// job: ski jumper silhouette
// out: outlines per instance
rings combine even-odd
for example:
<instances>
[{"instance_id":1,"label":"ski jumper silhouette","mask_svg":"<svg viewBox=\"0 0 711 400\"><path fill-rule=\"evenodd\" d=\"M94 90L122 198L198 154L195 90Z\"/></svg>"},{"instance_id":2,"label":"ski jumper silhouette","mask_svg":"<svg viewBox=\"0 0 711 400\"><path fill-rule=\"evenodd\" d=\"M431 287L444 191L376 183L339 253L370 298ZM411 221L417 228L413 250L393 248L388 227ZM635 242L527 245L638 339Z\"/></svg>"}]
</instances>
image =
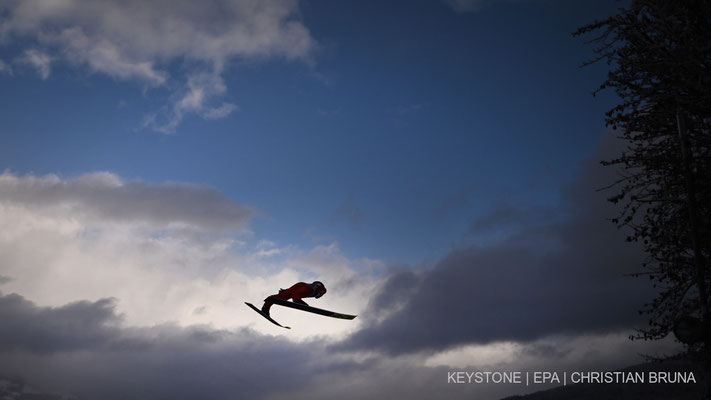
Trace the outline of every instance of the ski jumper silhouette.
<instances>
[{"instance_id":1,"label":"ski jumper silhouette","mask_svg":"<svg viewBox=\"0 0 711 400\"><path fill-rule=\"evenodd\" d=\"M314 281L313 283L298 282L287 289L280 289L278 294L271 295L264 300L264 304L261 310L266 314L269 315L270 309L272 305L271 298L278 298L287 301L291 299L296 303L308 306L308 304L301 299L303 298L312 297L319 298L325 294L327 290L322 282L318 281Z\"/></svg>"}]
</instances>

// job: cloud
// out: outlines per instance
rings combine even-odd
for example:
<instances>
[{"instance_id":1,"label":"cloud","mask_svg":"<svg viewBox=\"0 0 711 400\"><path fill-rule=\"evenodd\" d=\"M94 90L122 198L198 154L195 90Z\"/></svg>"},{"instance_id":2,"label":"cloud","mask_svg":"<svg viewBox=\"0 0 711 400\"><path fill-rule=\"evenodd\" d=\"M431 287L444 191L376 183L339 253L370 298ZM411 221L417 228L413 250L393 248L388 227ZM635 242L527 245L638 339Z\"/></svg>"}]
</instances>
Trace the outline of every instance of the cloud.
<instances>
[{"instance_id":1,"label":"cloud","mask_svg":"<svg viewBox=\"0 0 711 400\"><path fill-rule=\"evenodd\" d=\"M550 209L540 207L526 209L517 207L505 201L496 204L494 208L487 214L478 218L471 219L468 228L468 233L472 235L482 235L497 231L526 228L531 229L531 227L544 225L552 222L558 217L554 211Z\"/></svg>"},{"instance_id":2,"label":"cloud","mask_svg":"<svg viewBox=\"0 0 711 400\"><path fill-rule=\"evenodd\" d=\"M57 308L39 307L17 295L0 296L0 313L4 318L0 333L4 339L0 348L0 376L18 376L43 391L81 398L119 399L123 398L186 399L190 398L221 399L235 396L252 399L267 398L330 398L339 392L339 398L362 398L363 393L380 397L388 393L416 393L411 381L414 375L421 378L419 398L425 393L434 395L442 383L425 390L425 383L439 383L444 367L423 368L403 360L369 359L358 360L346 354L336 354L329 352L323 339L296 343L283 337L259 334L249 329L230 331L218 330L205 326L178 327L171 325L138 328L118 326L110 323L120 319L113 311L109 301L65 305ZM403 372L393 376L394 367Z\"/></svg>"},{"instance_id":3,"label":"cloud","mask_svg":"<svg viewBox=\"0 0 711 400\"><path fill-rule=\"evenodd\" d=\"M229 103L223 103L218 107L205 109L202 114L204 118L210 120L223 118L227 116L233 112L239 109L239 107L233 104Z\"/></svg>"},{"instance_id":4,"label":"cloud","mask_svg":"<svg viewBox=\"0 0 711 400\"><path fill-rule=\"evenodd\" d=\"M11 75L13 74L12 67L8 64L2 60L0 60L0 75L4 74Z\"/></svg>"},{"instance_id":5,"label":"cloud","mask_svg":"<svg viewBox=\"0 0 711 400\"><path fill-rule=\"evenodd\" d=\"M659 349L661 344L640 343L630 344L625 333L616 332L608 335L589 335L569 337L557 337L555 342L544 340L527 343L499 342L483 346L458 347L450 352L437 354L431 357L419 355L377 355L361 356L355 364L346 369L326 370L313 376L308 383L287 393L280 393L269 397L275 399L352 399L375 398L442 399L475 399L490 400L546 389L554 385L526 385L490 384L458 385L446 383L450 371L516 371L520 372L547 371L599 371L616 369L641 362L638 353L649 353ZM666 341L660 348L670 350L675 347Z\"/></svg>"},{"instance_id":6,"label":"cloud","mask_svg":"<svg viewBox=\"0 0 711 400\"><path fill-rule=\"evenodd\" d=\"M160 84L160 72L156 64L164 64L181 57L222 67L234 57L261 57L278 56L290 59L308 59L315 44L305 26L297 20L297 1L221 0L200 4L187 0L170 1L162 0L152 2L107 0L92 2L91 6L76 0L48 2L42 0L10 1L3 7L7 17L3 20L2 30L4 38L13 35L35 37L39 43L59 46L73 61L88 64L91 69L120 79L133 78ZM116 59L124 62L115 66Z\"/></svg>"},{"instance_id":7,"label":"cloud","mask_svg":"<svg viewBox=\"0 0 711 400\"><path fill-rule=\"evenodd\" d=\"M445 3L454 9L457 13L476 12L487 3L487 0L444 0Z\"/></svg>"},{"instance_id":8,"label":"cloud","mask_svg":"<svg viewBox=\"0 0 711 400\"><path fill-rule=\"evenodd\" d=\"M35 69L42 79L46 81L49 77L51 72L51 65L52 57L42 51L35 49L28 49L23 54L15 60L17 64L25 64Z\"/></svg>"},{"instance_id":9,"label":"cloud","mask_svg":"<svg viewBox=\"0 0 711 400\"><path fill-rule=\"evenodd\" d=\"M137 181L125 181L111 173L95 173L83 175L77 178L65 180L53 175L43 177L27 176L17 176L7 171L0 175L0 192L3 196L3 203L11 203L18 207L33 207L51 210L73 210L78 215L84 214L118 222L149 222L167 227L174 226L186 226L205 229L246 230L249 221L257 212L251 207L236 203L215 190L204 186L173 183L153 184Z\"/></svg>"},{"instance_id":10,"label":"cloud","mask_svg":"<svg viewBox=\"0 0 711 400\"><path fill-rule=\"evenodd\" d=\"M207 119L224 118L237 107L228 101L216 106L211 104L225 93L221 76L227 66L235 60L260 60L275 58L310 63L316 45L308 30L299 19L298 4L296 0L221 0L197 3L189 0L163 0L146 2L138 0L109 0L93 1L90 5L78 0L52 1L28 0L4 2L0 9L0 40L21 42L29 39L33 46L23 58L37 69L45 80L48 76L50 56L71 65L86 67L90 72L103 74L121 80L137 81L148 87L165 86L170 82L181 81L170 105L162 114L163 122L146 125L163 132L172 132L186 113L195 113ZM180 63L186 72L185 81L171 73L171 64Z\"/></svg>"},{"instance_id":11,"label":"cloud","mask_svg":"<svg viewBox=\"0 0 711 400\"><path fill-rule=\"evenodd\" d=\"M367 324L380 323L386 318L390 316L394 313L401 310L417 292L422 276L418 274L407 267L394 268L378 289L375 295L370 299L368 308L369 312L362 317Z\"/></svg>"},{"instance_id":12,"label":"cloud","mask_svg":"<svg viewBox=\"0 0 711 400\"><path fill-rule=\"evenodd\" d=\"M3 318L0 334L0 376L19 377L34 387L33 393L46 392L81 398L221 399L235 396L253 399L344 399L405 397L415 399L437 398L460 399L476 398L493 399L543 388L505 385L485 385L467 386L447 384L447 372L453 370L544 371L613 369L628 365L638 351L645 351L650 345L630 346L622 333L558 338L554 347L549 340L526 344L501 342L485 347L470 346L432 356L407 356L385 357L369 354L332 352L328 341L321 338L299 342L292 341L283 336L262 335L248 328L227 331L199 325L184 327L165 325L146 327L126 327L116 323L122 319L115 312L112 300L68 304L52 308L39 306L17 295L0 295L0 314ZM8 390L11 382L0 380Z\"/></svg>"},{"instance_id":13,"label":"cloud","mask_svg":"<svg viewBox=\"0 0 711 400\"><path fill-rule=\"evenodd\" d=\"M82 348L89 348L107 341L110 334L106 324L115 323L118 319L113 313L114 300L110 299L103 299L93 303L82 301L55 308L40 308L17 294L0 295L0 318L4 322L0 328L0 351L18 350L43 353Z\"/></svg>"},{"instance_id":14,"label":"cloud","mask_svg":"<svg viewBox=\"0 0 711 400\"><path fill-rule=\"evenodd\" d=\"M141 81L149 86L159 86L166 82L169 73L155 69L155 62L149 58L133 60L125 55L119 44L107 38L101 37L89 37L81 27L74 26L67 28L53 36L42 37L49 44L59 46L62 50L63 55L70 63L79 64L86 64L92 72L102 73L117 79L126 80L135 79Z\"/></svg>"},{"instance_id":15,"label":"cloud","mask_svg":"<svg viewBox=\"0 0 711 400\"><path fill-rule=\"evenodd\" d=\"M387 317L370 323L343 343L338 348L378 350L396 354L423 351L433 352L468 344L483 344L506 340L524 342L561 334L573 335L608 332L633 328L638 321L637 310L654 294L648 282L624 276L628 273L639 271L643 257L641 249L625 242L624 237L607 219L614 215L614 209L605 201L606 193L596 193L594 189L610 182L615 172L600 166L597 160L606 158L605 151L611 150L610 140L603 143L600 152L584 164L577 182L567 189L563 202L556 213L562 216L551 220L551 212L546 210L522 218L523 210L498 209L474 225L475 230L510 223L515 220L522 224L520 231L486 248L475 245L454 250L432 268L413 275L413 271L393 273L367 309L373 312L384 309L393 298L404 304Z\"/></svg>"},{"instance_id":16,"label":"cloud","mask_svg":"<svg viewBox=\"0 0 711 400\"><path fill-rule=\"evenodd\" d=\"M283 391L302 384L310 375L324 368L341 369L340 361L323 358L323 345L316 342L297 344L280 337L262 336L249 329L227 331L198 326L184 328L168 325L141 328L121 327L113 323L121 318L114 313L111 300L74 303L55 308L40 307L17 295L0 296L0 314L4 321L0 329L0 376L18 376L48 392L66 394L84 398L118 399L123 398L189 398L220 399L237 395L244 398L257 398L267 393Z\"/></svg>"},{"instance_id":17,"label":"cloud","mask_svg":"<svg viewBox=\"0 0 711 400\"><path fill-rule=\"evenodd\" d=\"M356 202L352 193L349 193L347 197L334 212L330 218L334 221L345 221L352 229L357 230L360 228L364 215L360 207Z\"/></svg>"},{"instance_id":18,"label":"cloud","mask_svg":"<svg viewBox=\"0 0 711 400\"><path fill-rule=\"evenodd\" d=\"M218 73L198 73L188 77L187 86L173 103L171 107L159 114L155 113L148 116L144 121L144 125L163 133L173 133L186 114L195 113L207 120L212 120L226 117L239 108L235 104L223 102L220 106L212 107L208 105L210 99L223 95L227 90L222 78Z\"/></svg>"}]
</instances>

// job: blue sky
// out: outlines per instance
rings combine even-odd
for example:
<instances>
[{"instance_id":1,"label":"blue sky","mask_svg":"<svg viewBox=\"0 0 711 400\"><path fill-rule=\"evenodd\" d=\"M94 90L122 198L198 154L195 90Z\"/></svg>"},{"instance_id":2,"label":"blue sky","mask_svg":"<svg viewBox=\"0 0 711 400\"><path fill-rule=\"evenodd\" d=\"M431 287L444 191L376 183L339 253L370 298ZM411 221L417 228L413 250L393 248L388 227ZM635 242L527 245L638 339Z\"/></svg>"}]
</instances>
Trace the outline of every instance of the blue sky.
<instances>
[{"instance_id":1,"label":"blue sky","mask_svg":"<svg viewBox=\"0 0 711 400\"><path fill-rule=\"evenodd\" d=\"M30 66L16 61L26 49L39 46L30 35L12 35L0 49L0 57L14 72L0 76L2 95L2 167L18 174L58 174L67 178L94 171L111 171L128 180L193 182L213 186L238 202L251 204L262 212L252 225L257 234L283 244L302 243L318 238L337 241L349 256L380 258L392 263L416 263L441 256L453 244L462 240L468 219L477 217L504 200L520 205L557 204L561 186L571 180L579 161L590 154L604 129L603 112L610 102L589 95L605 75L602 67L578 68L590 55L590 48L569 34L578 26L614 8L597 2L532 1L494 2L474 12L458 12L446 3L423 1L403 3L361 2L300 3L298 17L309 33L314 48L303 59L289 60L284 57L231 57L221 75L227 90L218 98L239 108L224 118L209 120L190 113L168 134L141 125L145 117L166 107L194 67L184 54L158 64L170 78L166 84L152 87L137 79L121 79L56 55L45 80Z\"/></svg>"}]
</instances>

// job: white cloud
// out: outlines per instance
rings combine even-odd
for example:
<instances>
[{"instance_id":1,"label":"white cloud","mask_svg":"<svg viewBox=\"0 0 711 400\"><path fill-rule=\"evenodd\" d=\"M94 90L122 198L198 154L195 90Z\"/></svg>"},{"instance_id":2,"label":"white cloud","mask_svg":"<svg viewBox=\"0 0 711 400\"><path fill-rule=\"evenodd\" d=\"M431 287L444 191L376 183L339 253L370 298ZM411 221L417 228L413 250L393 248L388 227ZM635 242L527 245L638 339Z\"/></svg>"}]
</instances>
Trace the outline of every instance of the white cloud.
<instances>
[{"instance_id":1,"label":"white cloud","mask_svg":"<svg viewBox=\"0 0 711 400\"><path fill-rule=\"evenodd\" d=\"M227 89L221 76L216 72L204 72L194 74L188 78L186 87L173 103L171 107L158 114L152 114L143 124L163 133L173 133L186 114L195 113L208 120L220 119L226 117L239 108L235 104L223 102L219 107L212 107L208 105L209 100L220 96L226 93Z\"/></svg>"},{"instance_id":2,"label":"white cloud","mask_svg":"<svg viewBox=\"0 0 711 400\"><path fill-rule=\"evenodd\" d=\"M86 66L91 72L104 74L117 79L138 81L149 87L165 85L172 79L168 70L171 63L180 62L186 70L187 80L179 83L183 95L177 96L163 116L166 122L156 124L156 117L148 126L163 132L172 132L186 113L195 113L207 119L224 118L237 108L234 104L224 102L217 106L209 104L226 92L220 76L230 62L237 59L265 59L274 57L310 63L315 43L308 30L298 18L298 3L294 0L219 0L207 2L197 2L190 0L160 0L147 2L139 0L106 0L87 2L75 0L50 1L40 0L6 1L0 8L0 15L6 15L0 22L0 40L11 41L17 38L30 38L41 52L78 66ZM35 64L45 80L49 75L49 63Z\"/></svg>"},{"instance_id":3,"label":"white cloud","mask_svg":"<svg viewBox=\"0 0 711 400\"><path fill-rule=\"evenodd\" d=\"M76 26L65 29L55 36L50 36L43 38L46 43L59 45L66 60L75 64L86 64L92 72L103 73L112 77L124 80L135 79L139 80L150 86L158 86L165 83L168 75L166 71L157 70L154 65L155 61L149 57L133 60L125 55L123 50L114 41L104 38L94 38L87 36L81 28Z\"/></svg>"},{"instance_id":4,"label":"white cloud","mask_svg":"<svg viewBox=\"0 0 711 400\"><path fill-rule=\"evenodd\" d=\"M220 119L225 117L229 115L240 108L234 104L230 103L223 103L219 107L211 108L205 108L202 114L205 119Z\"/></svg>"}]
</instances>

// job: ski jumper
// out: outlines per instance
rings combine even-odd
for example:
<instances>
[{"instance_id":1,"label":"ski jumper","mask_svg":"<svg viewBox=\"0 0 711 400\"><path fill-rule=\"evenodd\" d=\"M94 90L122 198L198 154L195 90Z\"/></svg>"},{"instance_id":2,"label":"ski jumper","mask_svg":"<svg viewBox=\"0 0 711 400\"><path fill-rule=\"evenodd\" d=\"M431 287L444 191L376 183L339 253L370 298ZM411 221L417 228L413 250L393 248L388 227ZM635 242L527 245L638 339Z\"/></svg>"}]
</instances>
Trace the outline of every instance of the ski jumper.
<instances>
[{"instance_id":1,"label":"ski jumper","mask_svg":"<svg viewBox=\"0 0 711 400\"><path fill-rule=\"evenodd\" d=\"M269 300L271 298L278 298L287 301L291 298L294 302L307 305L302 299L308 297L320 297L325 292L325 288L321 283L322 291L324 292L319 292L318 287L313 283L311 284L303 282L299 282L286 289L280 289L278 294L272 295L266 298L263 306L262 311L268 314L272 304Z\"/></svg>"}]
</instances>

